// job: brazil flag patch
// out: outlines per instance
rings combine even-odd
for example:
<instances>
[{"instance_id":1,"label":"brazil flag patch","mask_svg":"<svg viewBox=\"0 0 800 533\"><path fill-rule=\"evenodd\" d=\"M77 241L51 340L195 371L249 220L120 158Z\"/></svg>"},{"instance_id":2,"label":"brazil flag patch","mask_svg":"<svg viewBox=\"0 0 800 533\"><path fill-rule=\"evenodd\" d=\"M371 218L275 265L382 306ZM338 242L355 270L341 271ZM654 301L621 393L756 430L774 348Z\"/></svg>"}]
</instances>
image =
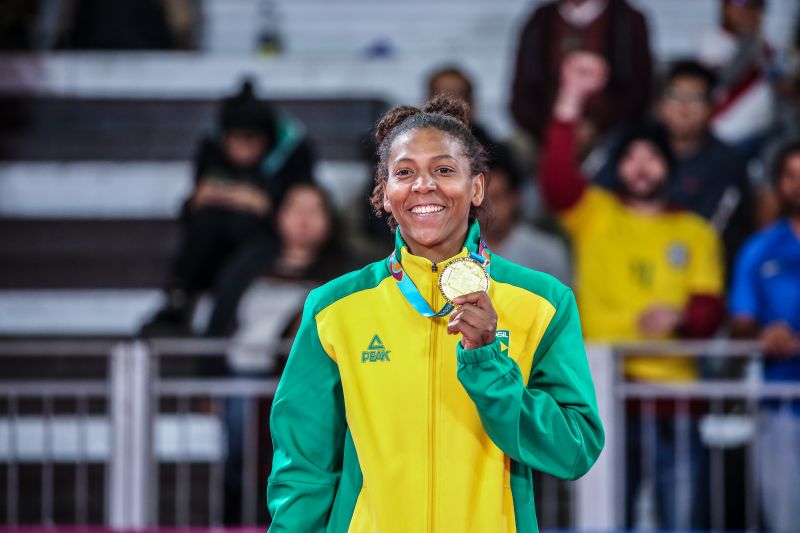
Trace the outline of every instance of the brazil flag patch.
<instances>
[{"instance_id":1,"label":"brazil flag patch","mask_svg":"<svg viewBox=\"0 0 800 533\"><path fill-rule=\"evenodd\" d=\"M496 338L499 340L501 348L501 354L508 355L509 346L510 342L510 334L509 330L496 330Z\"/></svg>"}]
</instances>

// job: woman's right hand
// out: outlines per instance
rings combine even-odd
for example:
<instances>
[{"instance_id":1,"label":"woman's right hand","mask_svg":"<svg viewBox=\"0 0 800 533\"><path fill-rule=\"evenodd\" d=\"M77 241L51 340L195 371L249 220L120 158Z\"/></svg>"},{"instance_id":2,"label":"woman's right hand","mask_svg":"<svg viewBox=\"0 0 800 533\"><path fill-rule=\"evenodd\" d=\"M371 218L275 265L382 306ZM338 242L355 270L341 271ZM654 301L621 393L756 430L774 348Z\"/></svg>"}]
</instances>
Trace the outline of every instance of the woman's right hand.
<instances>
[{"instance_id":1,"label":"woman's right hand","mask_svg":"<svg viewBox=\"0 0 800 533\"><path fill-rule=\"evenodd\" d=\"M455 298L452 303L459 307L451 313L448 325L448 334L462 334L462 347L467 350L479 348L495 341L498 316L487 293L480 291Z\"/></svg>"}]
</instances>

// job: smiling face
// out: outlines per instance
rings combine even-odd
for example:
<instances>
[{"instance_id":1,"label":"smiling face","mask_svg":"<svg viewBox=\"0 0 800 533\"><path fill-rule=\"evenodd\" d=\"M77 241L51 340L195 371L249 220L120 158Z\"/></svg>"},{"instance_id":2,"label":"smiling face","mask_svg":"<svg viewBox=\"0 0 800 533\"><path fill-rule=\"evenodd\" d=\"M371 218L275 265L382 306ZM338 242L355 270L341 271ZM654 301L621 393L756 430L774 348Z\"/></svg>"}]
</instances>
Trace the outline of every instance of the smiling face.
<instances>
[{"instance_id":1,"label":"smiling face","mask_svg":"<svg viewBox=\"0 0 800 533\"><path fill-rule=\"evenodd\" d=\"M472 175L469 161L460 142L451 136L433 128L409 130L398 136L391 145L387 160L387 178L384 184L384 210L393 215L399 225L399 230L411 252L437 262L456 254L460 251L467 233L470 208L481 204L484 196L484 174Z\"/></svg>"}]
</instances>

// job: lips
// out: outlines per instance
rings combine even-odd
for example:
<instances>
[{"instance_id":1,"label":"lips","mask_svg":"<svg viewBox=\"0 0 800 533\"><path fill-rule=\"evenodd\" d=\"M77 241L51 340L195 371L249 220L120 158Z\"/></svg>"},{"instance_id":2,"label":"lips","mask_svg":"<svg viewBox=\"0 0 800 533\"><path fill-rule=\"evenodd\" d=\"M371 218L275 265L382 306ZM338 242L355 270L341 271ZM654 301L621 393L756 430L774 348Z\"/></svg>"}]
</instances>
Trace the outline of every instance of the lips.
<instances>
[{"instance_id":1,"label":"lips","mask_svg":"<svg viewBox=\"0 0 800 533\"><path fill-rule=\"evenodd\" d=\"M422 205L417 205L411 208L410 210L413 214L418 215L425 215L438 213L444 210L444 206L437 204L424 204Z\"/></svg>"}]
</instances>

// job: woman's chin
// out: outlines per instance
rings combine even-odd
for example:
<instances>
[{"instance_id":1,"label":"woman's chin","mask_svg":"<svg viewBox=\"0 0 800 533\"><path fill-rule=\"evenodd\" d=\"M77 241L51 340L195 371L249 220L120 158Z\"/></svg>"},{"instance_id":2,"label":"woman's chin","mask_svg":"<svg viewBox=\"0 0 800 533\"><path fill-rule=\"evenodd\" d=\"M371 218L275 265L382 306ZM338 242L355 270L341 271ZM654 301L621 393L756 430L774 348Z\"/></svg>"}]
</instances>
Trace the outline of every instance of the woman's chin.
<instances>
[{"instance_id":1,"label":"woman's chin","mask_svg":"<svg viewBox=\"0 0 800 533\"><path fill-rule=\"evenodd\" d=\"M411 239L417 244L426 248L433 248L442 243L444 240L441 235L437 234L432 235L424 233L413 233Z\"/></svg>"}]
</instances>

